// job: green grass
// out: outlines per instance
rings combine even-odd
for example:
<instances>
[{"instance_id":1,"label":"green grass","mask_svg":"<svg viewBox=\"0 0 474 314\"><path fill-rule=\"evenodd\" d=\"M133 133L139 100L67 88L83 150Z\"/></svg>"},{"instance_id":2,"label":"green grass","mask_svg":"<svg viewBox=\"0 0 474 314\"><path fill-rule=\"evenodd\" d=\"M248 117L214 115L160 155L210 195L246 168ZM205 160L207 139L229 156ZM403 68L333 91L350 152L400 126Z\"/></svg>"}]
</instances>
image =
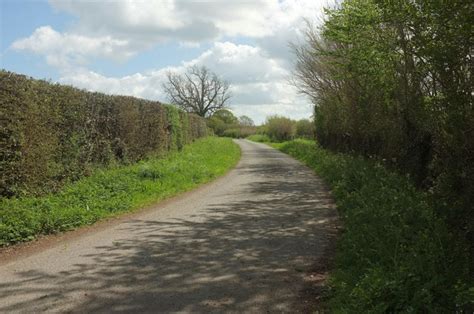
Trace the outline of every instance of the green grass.
<instances>
[{"instance_id":1,"label":"green grass","mask_svg":"<svg viewBox=\"0 0 474 314\"><path fill-rule=\"evenodd\" d=\"M471 260L467 254L467 245L452 236L443 220L438 217L433 203L428 194L416 189L409 178L393 173L374 161L352 156L332 153L317 146L313 141L296 140L289 142L271 145L303 162L312 168L331 186L342 221L343 231L338 244L335 269L331 275L328 305L332 312L342 313L419 312L438 313L471 311L474 294L473 281L470 275Z\"/></svg>"},{"instance_id":2,"label":"green grass","mask_svg":"<svg viewBox=\"0 0 474 314\"><path fill-rule=\"evenodd\" d=\"M248 136L246 139L256 142L266 143L271 142L271 140L267 135L261 134L255 134Z\"/></svg>"},{"instance_id":3,"label":"green grass","mask_svg":"<svg viewBox=\"0 0 474 314\"><path fill-rule=\"evenodd\" d=\"M97 171L92 175L67 186L60 192L42 197L27 197L15 199L1 199L0 204L0 247L34 239L39 235L55 233L73 229L79 226L93 223L103 218L134 210L166 198L191 189L201 184L209 181L225 173L236 164L240 157L240 148L230 139L210 137L202 139L184 147L182 151L171 153L163 158L154 158L131 165Z\"/></svg>"}]
</instances>

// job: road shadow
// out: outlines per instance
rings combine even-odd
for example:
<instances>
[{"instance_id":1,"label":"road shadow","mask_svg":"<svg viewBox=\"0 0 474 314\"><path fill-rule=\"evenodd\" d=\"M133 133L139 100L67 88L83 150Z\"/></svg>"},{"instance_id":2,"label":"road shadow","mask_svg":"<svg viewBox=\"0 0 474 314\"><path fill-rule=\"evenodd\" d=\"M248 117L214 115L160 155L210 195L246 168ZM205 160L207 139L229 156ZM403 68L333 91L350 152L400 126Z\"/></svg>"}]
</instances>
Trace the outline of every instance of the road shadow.
<instances>
[{"instance_id":1,"label":"road shadow","mask_svg":"<svg viewBox=\"0 0 474 314\"><path fill-rule=\"evenodd\" d=\"M57 273L48 273L35 270L19 273L16 282L0 282L0 312L56 311L77 312L135 312L139 313L188 311L193 312L255 312L264 310L270 312L290 311L295 308L295 289L302 289L306 272L323 257L324 251L337 235L336 221L337 216L331 197L321 181L313 176L305 167L294 163L286 163L281 153L271 150L264 150L258 157L266 163L242 163L237 171L243 176L252 176L255 180L244 187L236 185L237 201L212 202L197 214L185 219L168 219L164 220L136 219L120 224L120 228L131 236L115 241L113 245L98 247L100 253L87 255L93 262L85 264L78 263L70 270ZM22 301L6 302L12 294Z\"/></svg>"}]
</instances>

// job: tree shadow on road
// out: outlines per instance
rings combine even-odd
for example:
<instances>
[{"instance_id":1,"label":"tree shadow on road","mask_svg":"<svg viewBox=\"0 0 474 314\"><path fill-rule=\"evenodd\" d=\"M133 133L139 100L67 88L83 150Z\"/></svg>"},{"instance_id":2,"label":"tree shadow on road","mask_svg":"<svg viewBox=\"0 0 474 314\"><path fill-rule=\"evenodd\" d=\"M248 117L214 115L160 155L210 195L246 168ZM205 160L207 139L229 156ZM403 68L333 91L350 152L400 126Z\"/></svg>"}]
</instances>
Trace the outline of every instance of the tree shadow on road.
<instances>
[{"instance_id":1,"label":"tree shadow on road","mask_svg":"<svg viewBox=\"0 0 474 314\"><path fill-rule=\"evenodd\" d=\"M300 166L281 164L281 155L269 150L267 158L274 158L273 163L262 165L240 165L241 175L256 175L261 179L249 184L243 189L236 189L242 194L238 201L234 201L211 204L188 219L169 219L161 221L141 219L131 220L120 225L130 236L116 241L110 246L99 247L99 253L88 256L94 262L85 264L77 263L71 270L58 273L49 273L34 271L19 273L16 282L0 282L0 312L27 311L117 312L226 311L290 311L295 305L294 291L303 287L305 273L321 258L326 247L335 240L337 215L332 200L321 182ZM20 301L7 302L10 295L16 295Z\"/></svg>"}]
</instances>

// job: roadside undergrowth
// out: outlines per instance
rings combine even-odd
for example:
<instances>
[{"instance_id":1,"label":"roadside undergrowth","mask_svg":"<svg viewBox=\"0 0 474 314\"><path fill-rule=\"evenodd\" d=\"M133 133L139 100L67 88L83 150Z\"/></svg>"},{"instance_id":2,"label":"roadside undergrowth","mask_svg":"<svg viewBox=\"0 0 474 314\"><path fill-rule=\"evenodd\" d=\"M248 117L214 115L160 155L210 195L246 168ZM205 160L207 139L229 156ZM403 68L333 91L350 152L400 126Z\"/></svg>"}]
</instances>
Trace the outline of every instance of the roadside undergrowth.
<instances>
[{"instance_id":1,"label":"roadside undergrowth","mask_svg":"<svg viewBox=\"0 0 474 314\"><path fill-rule=\"evenodd\" d=\"M173 152L161 158L151 158L132 165L100 170L91 175L65 187L60 192L40 197L26 197L10 199L1 199L0 204L0 246L5 246L20 242L32 240L39 235L50 234L73 229L83 225L91 224L103 218L114 216L120 213L132 211L177 194L191 189L224 174L237 163L240 157L240 149L231 139L210 137L198 140L191 144L187 145L180 151Z\"/></svg>"},{"instance_id":2,"label":"roadside undergrowth","mask_svg":"<svg viewBox=\"0 0 474 314\"><path fill-rule=\"evenodd\" d=\"M409 178L390 171L376 162L362 158L330 152L319 147L313 141L296 140L288 142L270 145L296 158L310 167L331 186L343 224L343 231L337 247L336 266L329 280L329 297L328 305L331 311L344 313L417 312L443 313L448 312L468 312L472 310L474 290L472 282L468 244L461 241L452 234L446 224L436 213L436 205L428 193L416 189Z\"/></svg>"}]
</instances>

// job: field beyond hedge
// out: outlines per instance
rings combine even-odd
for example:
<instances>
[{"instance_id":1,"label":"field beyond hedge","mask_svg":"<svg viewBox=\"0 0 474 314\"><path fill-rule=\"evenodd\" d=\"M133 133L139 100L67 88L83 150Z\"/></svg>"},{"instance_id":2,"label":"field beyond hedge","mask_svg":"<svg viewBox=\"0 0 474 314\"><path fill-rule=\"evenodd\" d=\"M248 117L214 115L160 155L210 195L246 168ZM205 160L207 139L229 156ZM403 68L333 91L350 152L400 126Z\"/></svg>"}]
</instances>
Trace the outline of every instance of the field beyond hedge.
<instances>
[{"instance_id":1,"label":"field beyond hedge","mask_svg":"<svg viewBox=\"0 0 474 314\"><path fill-rule=\"evenodd\" d=\"M376 162L359 157L333 153L321 148L311 141L296 140L271 145L300 160L316 171L331 187L342 219L343 231L338 244L335 269L330 280L329 305L332 311L339 313L380 313L384 312L437 313L471 312L474 305L474 287L472 277L472 260L469 254L469 245L453 235L444 221L436 213L435 204L428 194L416 188L410 179L390 171Z\"/></svg>"},{"instance_id":2,"label":"field beyond hedge","mask_svg":"<svg viewBox=\"0 0 474 314\"><path fill-rule=\"evenodd\" d=\"M240 157L240 149L231 139L208 137L199 140L183 147L182 151L169 153L163 158L151 158L132 165L100 170L95 171L91 176L83 178L76 182L66 185L60 192L39 197L2 198L0 202L0 246L4 246L33 239L39 235L50 234L72 229L82 225L91 224L102 218L116 215L123 212L131 211L166 198L191 189L201 184L209 181L225 173L236 164Z\"/></svg>"}]
</instances>

